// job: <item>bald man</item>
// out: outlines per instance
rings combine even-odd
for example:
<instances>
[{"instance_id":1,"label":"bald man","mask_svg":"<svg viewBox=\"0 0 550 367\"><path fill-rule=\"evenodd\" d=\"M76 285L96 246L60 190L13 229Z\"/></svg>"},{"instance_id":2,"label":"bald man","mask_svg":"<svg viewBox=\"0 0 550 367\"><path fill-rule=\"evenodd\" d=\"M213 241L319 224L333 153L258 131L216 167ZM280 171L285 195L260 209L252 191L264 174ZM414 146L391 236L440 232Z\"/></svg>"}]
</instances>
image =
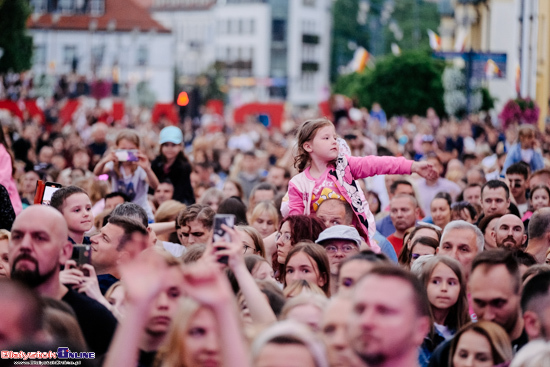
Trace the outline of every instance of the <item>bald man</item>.
<instances>
[{"instance_id":1,"label":"bald man","mask_svg":"<svg viewBox=\"0 0 550 367\"><path fill-rule=\"evenodd\" d=\"M96 301L61 284L59 278L60 266L70 259L72 254L72 245L68 240L68 230L66 222L60 212L49 206L34 205L24 210L15 220L12 229L9 247L9 261L12 279L18 280L37 291L39 295L61 300L69 304L75 312L82 331L90 350L100 355L106 352L116 327L116 319L108 310Z\"/></svg>"},{"instance_id":2,"label":"bald man","mask_svg":"<svg viewBox=\"0 0 550 367\"><path fill-rule=\"evenodd\" d=\"M502 248L517 249L523 249L527 237L524 230L524 225L520 218L512 214L506 214L499 218L495 226L495 229L492 235L498 247Z\"/></svg>"}]
</instances>

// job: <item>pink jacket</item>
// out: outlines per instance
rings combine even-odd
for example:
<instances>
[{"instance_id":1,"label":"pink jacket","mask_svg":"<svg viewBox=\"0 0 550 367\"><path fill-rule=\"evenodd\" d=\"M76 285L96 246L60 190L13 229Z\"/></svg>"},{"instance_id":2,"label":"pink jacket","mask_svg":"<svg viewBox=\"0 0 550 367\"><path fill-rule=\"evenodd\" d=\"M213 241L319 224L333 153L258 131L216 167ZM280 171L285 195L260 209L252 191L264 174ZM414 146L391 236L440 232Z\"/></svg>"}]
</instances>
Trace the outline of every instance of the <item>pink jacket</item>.
<instances>
[{"instance_id":1,"label":"pink jacket","mask_svg":"<svg viewBox=\"0 0 550 367\"><path fill-rule=\"evenodd\" d=\"M337 165L330 171L329 176L356 214L356 218L360 233L367 234L370 244L376 230L375 221L363 192L355 180L382 174L410 174L413 161L400 157L380 157L376 156L356 157L345 155L340 155L337 160ZM308 178L303 172L290 179L288 196L283 199L281 210L283 216L301 214L310 215L311 199L315 182Z\"/></svg>"},{"instance_id":2,"label":"pink jacket","mask_svg":"<svg viewBox=\"0 0 550 367\"><path fill-rule=\"evenodd\" d=\"M22 203L20 197L18 193L17 187L12 175L12 167L11 158L4 145L0 144L0 184L4 186L7 190L15 213L17 216L22 210Z\"/></svg>"}]
</instances>

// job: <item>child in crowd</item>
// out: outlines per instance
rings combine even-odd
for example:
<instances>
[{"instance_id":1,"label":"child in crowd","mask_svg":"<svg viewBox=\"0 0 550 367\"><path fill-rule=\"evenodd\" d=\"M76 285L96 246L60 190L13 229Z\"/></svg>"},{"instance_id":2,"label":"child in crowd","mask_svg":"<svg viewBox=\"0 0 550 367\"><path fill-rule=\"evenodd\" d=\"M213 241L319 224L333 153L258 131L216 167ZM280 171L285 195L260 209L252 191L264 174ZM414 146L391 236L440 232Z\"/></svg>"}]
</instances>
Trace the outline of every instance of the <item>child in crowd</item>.
<instances>
[{"instance_id":1,"label":"child in crowd","mask_svg":"<svg viewBox=\"0 0 550 367\"><path fill-rule=\"evenodd\" d=\"M116 142L116 149L128 152L128 160L124 161L119 161L116 152L112 150L102 159L98 163L94 169L94 173L97 177L102 174L108 174L111 182L112 192L121 192L127 195L133 203L138 204L146 210L150 222L153 222L153 213L148 201L147 193L150 186L154 191L159 183L158 179L152 169L148 158L139 150L140 144L140 138L138 134L131 130L123 130L117 135ZM137 160L133 160L134 156Z\"/></svg>"},{"instance_id":2,"label":"child in crowd","mask_svg":"<svg viewBox=\"0 0 550 367\"><path fill-rule=\"evenodd\" d=\"M451 339L459 329L470 321L468 313L468 303L466 293L466 285L461 268L460 262L445 256L435 256L429 260L424 264L420 278L426 289L434 324L434 332L430 333L423 344L421 349L420 358L421 366L427 366L430 357L434 349L444 340Z\"/></svg>"},{"instance_id":3,"label":"child in crowd","mask_svg":"<svg viewBox=\"0 0 550 367\"><path fill-rule=\"evenodd\" d=\"M92 211L92 205L89 197L84 190L76 186L68 186L55 191L51 199L51 206L61 212L67 222L69 237L69 241L75 244L91 244L90 238L84 235L88 231L92 228L94 217Z\"/></svg>"},{"instance_id":4,"label":"child in crowd","mask_svg":"<svg viewBox=\"0 0 550 367\"><path fill-rule=\"evenodd\" d=\"M530 207L528 211L524 215L522 219L524 223L529 220L535 211L541 208L550 207L550 189L546 185L542 184L535 187L531 190L530 195Z\"/></svg>"},{"instance_id":5,"label":"child in crowd","mask_svg":"<svg viewBox=\"0 0 550 367\"><path fill-rule=\"evenodd\" d=\"M300 173L291 179L287 196L283 201L281 209L283 215L309 214L316 211L318 207L325 199L336 198L347 201L351 206L355 214L354 221L358 230L367 241L374 236L375 230L374 215L370 212L368 203L359 184L354 180L381 174L406 174L417 173L423 177L432 177L438 174L429 162L414 162L404 158L367 156L369 157L353 157L349 155L349 148L340 146L339 140L336 134L334 125L328 120L323 118L305 121L297 132L298 150L295 160L295 166ZM369 245L377 247L374 241L369 241Z\"/></svg>"},{"instance_id":6,"label":"child in crowd","mask_svg":"<svg viewBox=\"0 0 550 367\"><path fill-rule=\"evenodd\" d=\"M183 152L183 135L180 129L175 126L168 126L161 130L159 138L160 148L160 153L151 164L153 171L161 182L169 179L174 188L173 199L185 204L190 205L195 203L195 198L191 184L190 176L192 171L191 165L188 159Z\"/></svg>"}]
</instances>

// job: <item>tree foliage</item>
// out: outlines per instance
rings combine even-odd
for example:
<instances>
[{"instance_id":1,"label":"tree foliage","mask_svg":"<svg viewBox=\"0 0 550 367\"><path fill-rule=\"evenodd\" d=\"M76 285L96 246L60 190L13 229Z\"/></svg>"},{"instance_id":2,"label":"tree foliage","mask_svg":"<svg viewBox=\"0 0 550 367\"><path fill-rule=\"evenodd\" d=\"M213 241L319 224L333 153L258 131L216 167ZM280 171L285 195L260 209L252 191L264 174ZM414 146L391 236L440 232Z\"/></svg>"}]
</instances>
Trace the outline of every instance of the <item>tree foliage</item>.
<instances>
[{"instance_id":1,"label":"tree foliage","mask_svg":"<svg viewBox=\"0 0 550 367\"><path fill-rule=\"evenodd\" d=\"M33 47L32 38L26 34L26 22L31 10L27 0L5 0L0 2L0 46L3 50L3 55L0 59L0 75L9 71L20 72L27 70L31 67L31 62Z\"/></svg>"},{"instance_id":2,"label":"tree foliage","mask_svg":"<svg viewBox=\"0 0 550 367\"><path fill-rule=\"evenodd\" d=\"M444 92L441 76L444 69L444 62L432 58L428 53L416 51L405 52L400 56L387 56L378 60L373 70L368 69L360 74L356 73L340 77L334 85L334 92L344 94L356 100L359 105L369 108L375 101L380 103L388 116L399 115L411 116L416 114L424 115L429 107L433 107L439 115L444 115L444 106L442 97Z\"/></svg>"},{"instance_id":3,"label":"tree foliage","mask_svg":"<svg viewBox=\"0 0 550 367\"><path fill-rule=\"evenodd\" d=\"M400 0L395 2L395 10L392 15L393 19L402 31L403 39L395 39L394 34L388 30L388 41L386 45L386 52L390 53L390 46L392 42L397 43L403 51L410 50L429 50L429 40L427 28L437 32L440 22L440 15L437 7L437 3L420 0Z\"/></svg>"},{"instance_id":4,"label":"tree foliage","mask_svg":"<svg viewBox=\"0 0 550 367\"><path fill-rule=\"evenodd\" d=\"M359 10L358 0L336 0L333 4L332 12L333 16L333 24L331 44L331 79L335 79L338 74L338 70L340 66L347 65L353 57L354 51L349 45L356 45L368 48L368 34L363 27L357 22L356 15Z\"/></svg>"}]
</instances>

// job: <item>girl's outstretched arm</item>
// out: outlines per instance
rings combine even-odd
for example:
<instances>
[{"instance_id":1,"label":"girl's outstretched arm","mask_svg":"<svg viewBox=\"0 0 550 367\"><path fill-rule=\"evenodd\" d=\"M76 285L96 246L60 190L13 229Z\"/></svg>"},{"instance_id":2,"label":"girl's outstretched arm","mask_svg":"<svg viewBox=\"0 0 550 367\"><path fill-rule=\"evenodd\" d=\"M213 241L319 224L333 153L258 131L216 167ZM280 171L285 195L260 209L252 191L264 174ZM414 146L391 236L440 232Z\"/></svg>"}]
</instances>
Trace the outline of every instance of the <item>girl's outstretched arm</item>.
<instances>
[{"instance_id":1,"label":"girl's outstretched arm","mask_svg":"<svg viewBox=\"0 0 550 367\"><path fill-rule=\"evenodd\" d=\"M415 162L411 160L408 160L403 157L389 157L385 156L381 157L373 156L359 157L347 156L350 171L354 179L362 178L385 174L408 174L417 173L423 177L432 177L431 175L437 175L437 173L430 162Z\"/></svg>"}]
</instances>

